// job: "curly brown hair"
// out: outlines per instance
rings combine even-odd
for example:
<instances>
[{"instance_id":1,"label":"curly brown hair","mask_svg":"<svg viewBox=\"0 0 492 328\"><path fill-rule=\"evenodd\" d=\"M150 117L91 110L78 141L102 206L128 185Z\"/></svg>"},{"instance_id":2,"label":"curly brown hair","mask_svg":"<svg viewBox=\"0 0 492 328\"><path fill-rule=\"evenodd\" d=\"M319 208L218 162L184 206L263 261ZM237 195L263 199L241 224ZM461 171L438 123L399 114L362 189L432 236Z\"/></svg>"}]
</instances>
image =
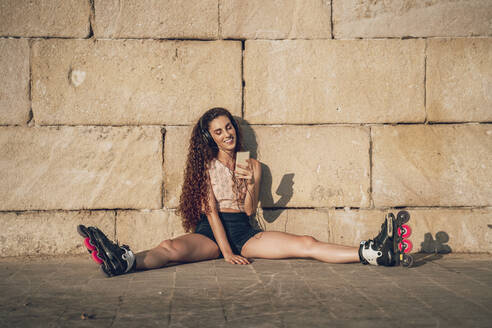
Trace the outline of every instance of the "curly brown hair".
<instances>
[{"instance_id":1,"label":"curly brown hair","mask_svg":"<svg viewBox=\"0 0 492 328\"><path fill-rule=\"evenodd\" d=\"M216 107L205 112L195 125L192 131L184 175L184 180L178 208L178 213L182 218L182 225L186 232L193 232L200 219L201 213L210 213L210 208L207 201L210 185L208 176L206 172L210 161L218 155L218 148L208 130L211 121L220 116L227 116L236 130L236 152L242 150L242 140L240 128L235 120L229 111L223 108Z\"/></svg>"}]
</instances>

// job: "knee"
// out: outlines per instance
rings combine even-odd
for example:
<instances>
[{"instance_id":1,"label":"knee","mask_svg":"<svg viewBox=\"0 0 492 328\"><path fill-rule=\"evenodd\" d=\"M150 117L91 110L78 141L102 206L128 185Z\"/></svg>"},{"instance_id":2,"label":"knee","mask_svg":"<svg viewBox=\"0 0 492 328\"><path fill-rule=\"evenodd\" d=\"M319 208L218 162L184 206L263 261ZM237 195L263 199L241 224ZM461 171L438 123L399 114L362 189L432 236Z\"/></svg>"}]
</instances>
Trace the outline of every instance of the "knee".
<instances>
[{"instance_id":1,"label":"knee","mask_svg":"<svg viewBox=\"0 0 492 328\"><path fill-rule=\"evenodd\" d=\"M304 250L309 252L318 241L317 239L311 236L305 235L300 237L302 247Z\"/></svg>"},{"instance_id":2,"label":"knee","mask_svg":"<svg viewBox=\"0 0 492 328\"><path fill-rule=\"evenodd\" d=\"M169 239L170 240L165 240L160 243L158 247L163 251L166 252L167 255L170 260L174 260L178 258L179 258L179 252L177 248L175 247L174 246L173 241Z\"/></svg>"}]
</instances>

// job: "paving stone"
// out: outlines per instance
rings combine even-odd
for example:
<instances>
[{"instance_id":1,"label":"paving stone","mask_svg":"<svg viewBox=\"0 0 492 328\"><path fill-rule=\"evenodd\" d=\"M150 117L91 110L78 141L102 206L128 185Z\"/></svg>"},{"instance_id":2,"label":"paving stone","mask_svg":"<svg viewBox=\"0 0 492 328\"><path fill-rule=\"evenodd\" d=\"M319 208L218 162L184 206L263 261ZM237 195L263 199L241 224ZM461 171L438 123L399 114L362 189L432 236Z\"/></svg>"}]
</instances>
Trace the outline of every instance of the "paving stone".
<instances>
[{"instance_id":1,"label":"paving stone","mask_svg":"<svg viewBox=\"0 0 492 328\"><path fill-rule=\"evenodd\" d=\"M251 0L247 1L235 0L219 0L221 37L225 38L258 39L331 39L331 5L330 1L307 0L285 0L280 2L275 0Z\"/></svg>"},{"instance_id":2,"label":"paving stone","mask_svg":"<svg viewBox=\"0 0 492 328\"><path fill-rule=\"evenodd\" d=\"M102 274L87 279L87 270L79 270L84 265L96 272L97 266L84 256L68 257L23 258L19 257L0 258L0 277L9 276L8 283L0 282L0 320L9 326L36 327L41 322L49 322L52 326L93 327L116 325L124 327L139 326L196 327L197 323L206 327L297 327L301 325L312 327L352 327L383 326L395 321L402 327L445 325L449 327L488 327L492 314L489 308L490 298L484 297L491 293L492 275L483 264L491 262L491 254L448 254L410 269L367 266L356 264L328 264L310 260L295 259L285 260L256 260L252 266L235 266L220 260L205 261L188 265L196 268L197 276L188 271L176 271L176 267L141 272L110 278L104 278ZM222 268L228 275L235 271L238 281L222 280L220 271L210 276L215 279L202 279L199 287L182 288L162 285L170 273L190 282L200 280L201 267L207 270L212 267ZM259 268L267 269L276 278L268 281L258 279L253 283L243 278L249 276L259 278ZM150 274L163 278L137 281L138 276ZM312 271L321 276L324 268L324 279L305 279ZM294 270L300 279L293 281L284 274ZM47 270L50 266L54 273L50 276ZM83 313L88 314L85 321L80 317Z\"/></svg>"},{"instance_id":3,"label":"paving stone","mask_svg":"<svg viewBox=\"0 0 492 328\"><path fill-rule=\"evenodd\" d=\"M29 72L29 45L27 40L23 39L18 40L12 39L0 39L0 75L2 78L0 81L0 124L17 124L21 125L27 123L29 119L30 104L29 93L29 85L30 81Z\"/></svg>"},{"instance_id":4,"label":"paving stone","mask_svg":"<svg viewBox=\"0 0 492 328\"><path fill-rule=\"evenodd\" d=\"M251 327L261 327L270 328L283 327L282 321L279 315L275 312L271 314L265 314L261 309L257 309L252 316L250 313L247 317L232 318L227 321L227 326L232 327L236 327L240 328L242 327L246 328Z\"/></svg>"},{"instance_id":5,"label":"paving stone","mask_svg":"<svg viewBox=\"0 0 492 328\"><path fill-rule=\"evenodd\" d=\"M426 104L429 121L440 122L492 122L492 100L490 96L492 92L492 38L461 38L457 39L427 39Z\"/></svg>"},{"instance_id":6,"label":"paving stone","mask_svg":"<svg viewBox=\"0 0 492 328\"><path fill-rule=\"evenodd\" d=\"M61 37L84 38L89 36L90 30L89 15L90 17L90 1L82 0L66 0L62 1L54 0L33 1L27 0L2 0L0 3L0 36L33 37Z\"/></svg>"},{"instance_id":7,"label":"paving stone","mask_svg":"<svg viewBox=\"0 0 492 328\"><path fill-rule=\"evenodd\" d=\"M312 40L246 41L244 59L244 118L251 124L356 123L423 122L425 118L424 99L425 42L421 40L387 40Z\"/></svg>"},{"instance_id":8,"label":"paving stone","mask_svg":"<svg viewBox=\"0 0 492 328\"><path fill-rule=\"evenodd\" d=\"M152 0L94 0L95 12L95 22L94 33L97 38L173 38L196 39L216 39L218 35L218 19L217 0L187 1L165 0L156 1Z\"/></svg>"},{"instance_id":9,"label":"paving stone","mask_svg":"<svg viewBox=\"0 0 492 328\"><path fill-rule=\"evenodd\" d=\"M61 124L80 125L135 125L158 124L188 124L195 121L207 109L218 106L226 107L235 115L241 112L242 87L241 82L241 62L242 56L241 43L237 41L202 42L198 41L120 40L52 40L36 40L32 47L32 107L36 123L43 125Z\"/></svg>"},{"instance_id":10,"label":"paving stone","mask_svg":"<svg viewBox=\"0 0 492 328\"><path fill-rule=\"evenodd\" d=\"M490 1L484 0L447 0L413 1L398 0L388 1L356 0L333 0L333 31L335 38L356 38L393 37L405 37L466 36L491 35L490 22L492 18L492 5Z\"/></svg>"},{"instance_id":11,"label":"paving stone","mask_svg":"<svg viewBox=\"0 0 492 328\"><path fill-rule=\"evenodd\" d=\"M160 128L151 126L137 127L0 127L0 161L2 169L0 179L4 183L0 184L0 211L65 209L70 210L112 208L141 208L152 209L161 208L162 166L162 136Z\"/></svg>"},{"instance_id":12,"label":"paving stone","mask_svg":"<svg viewBox=\"0 0 492 328\"><path fill-rule=\"evenodd\" d=\"M489 182L492 178L492 171L489 166L492 161L492 128L487 124L482 125L440 125L376 126L372 128L373 158L372 182L374 203L376 207L404 206L490 206L492 197L492 189Z\"/></svg>"},{"instance_id":13,"label":"paving stone","mask_svg":"<svg viewBox=\"0 0 492 328\"><path fill-rule=\"evenodd\" d=\"M223 310L219 308L215 309L216 308L206 311L197 312L191 311L187 312L171 313L169 327L196 327L198 321L200 322L200 326L207 327L217 327L223 325L226 321L224 317Z\"/></svg>"}]
</instances>

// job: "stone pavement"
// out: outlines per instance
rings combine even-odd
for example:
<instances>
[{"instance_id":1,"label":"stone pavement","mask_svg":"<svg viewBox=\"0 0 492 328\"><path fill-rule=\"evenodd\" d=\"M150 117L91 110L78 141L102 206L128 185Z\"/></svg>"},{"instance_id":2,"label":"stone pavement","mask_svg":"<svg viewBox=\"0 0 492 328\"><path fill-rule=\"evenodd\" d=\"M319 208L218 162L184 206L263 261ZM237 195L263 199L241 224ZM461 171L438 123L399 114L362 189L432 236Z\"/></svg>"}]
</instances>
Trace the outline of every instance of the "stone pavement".
<instances>
[{"instance_id":1,"label":"stone pavement","mask_svg":"<svg viewBox=\"0 0 492 328\"><path fill-rule=\"evenodd\" d=\"M415 254L418 258L415 268L390 268L367 266L356 264L327 264L304 259L281 260L257 260L249 266L232 265L220 260L180 265L151 271L141 272L106 279L88 256L31 259L27 258L0 258L0 326L5 327L270 327L375 327L392 325L398 327L490 327L492 320L492 254L465 254L433 255Z\"/></svg>"}]
</instances>

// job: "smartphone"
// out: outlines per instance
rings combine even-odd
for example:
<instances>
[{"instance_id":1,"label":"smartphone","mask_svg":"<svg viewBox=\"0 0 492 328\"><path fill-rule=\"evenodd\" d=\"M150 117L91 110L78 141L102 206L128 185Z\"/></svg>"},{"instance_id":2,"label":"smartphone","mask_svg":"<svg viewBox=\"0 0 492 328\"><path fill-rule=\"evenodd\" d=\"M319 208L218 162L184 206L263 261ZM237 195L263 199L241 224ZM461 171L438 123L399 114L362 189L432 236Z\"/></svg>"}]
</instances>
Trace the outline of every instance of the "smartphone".
<instances>
[{"instance_id":1,"label":"smartphone","mask_svg":"<svg viewBox=\"0 0 492 328\"><path fill-rule=\"evenodd\" d=\"M248 151L240 151L236 153L236 162L235 171L237 171L239 169L238 164L240 164L244 166L248 166L248 162L247 161L250 157L250 152Z\"/></svg>"}]
</instances>

